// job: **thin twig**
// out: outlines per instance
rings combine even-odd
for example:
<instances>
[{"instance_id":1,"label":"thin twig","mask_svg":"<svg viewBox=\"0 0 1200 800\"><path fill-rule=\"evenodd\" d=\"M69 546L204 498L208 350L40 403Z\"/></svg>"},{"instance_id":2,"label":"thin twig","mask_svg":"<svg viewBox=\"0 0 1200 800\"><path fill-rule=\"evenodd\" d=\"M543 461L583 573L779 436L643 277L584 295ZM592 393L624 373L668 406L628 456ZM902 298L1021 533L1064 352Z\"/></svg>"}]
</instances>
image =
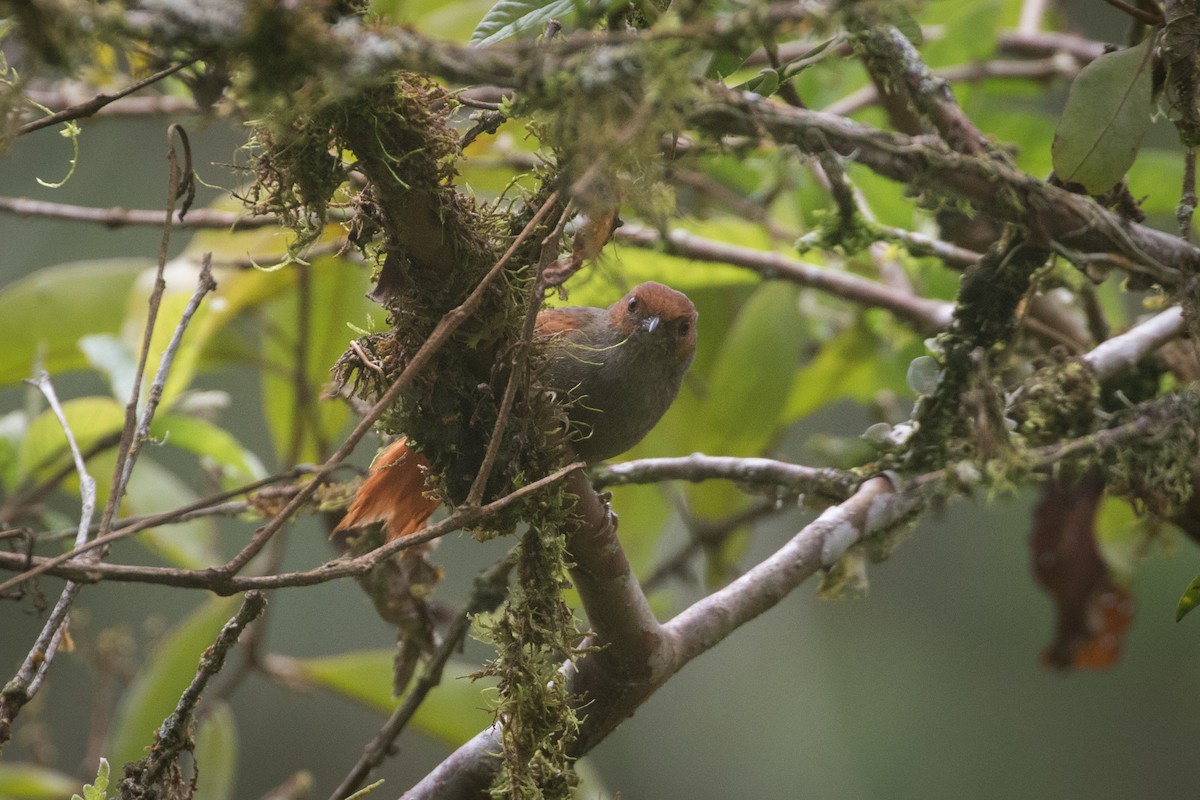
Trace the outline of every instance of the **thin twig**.
<instances>
[{"instance_id":1,"label":"thin twig","mask_svg":"<svg viewBox=\"0 0 1200 800\"><path fill-rule=\"evenodd\" d=\"M291 466L298 462L304 443L306 429L311 431L316 453L321 456L324 452L319 415L317 416L309 382L308 365L311 343L312 272L308 264L298 263L293 265L297 278L297 298L295 343L293 355L292 389L294 401L292 411L293 416L289 440L285 458L285 466Z\"/></svg>"},{"instance_id":2,"label":"thin twig","mask_svg":"<svg viewBox=\"0 0 1200 800\"><path fill-rule=\"evenodd\" d=\"M1021 7L1017 30L1024 34L1035 33L1039 31L1046 11L1048 0L1023 0Z\"/></svg>"},{"instance_id":3,"label":"thin twig","mask_svg":"<svg viewBox=\"0 0 1200 800\"><path fill-rule=\"evenodd\" d=\"M711 456L695 453L686 457L642 459L593 468L591 475L593 484L598 488L618 485L652 483L668 480L682 480L697 482L717 479L755 486L781 488L839 502L850 495L857 480L853 474L829 468L815 468L772 459Z\"/></svg>"},{"instance_id":4,"label":"thin twig","mask_svg":"<svg viewBox=\"0 0 1200 800\"><path fill-rule=\"evenodd\" d=\"M122 797L143 797L158 796L153 787L160 783L182 753L190 750L192 746L191 726L196 707L208 683L223 667L229 652L236 643L243 630L262 613L268 601L260 592L247 592L240 610L223 627L213 644L206 649L200 658L198 670L188 686L181 695L175 709L163 722L157 733L150 753L138 762L126 766L125 776L121 783Z\"/></svg>"},{"instance_id":5,"label":"thin twig","mask_svg":"<svg viewBox=\"0 0 1200 800\"><path fill-rule=\"evenodd\" d=\"M900 293L879 283L848 273L829 269L773 252L757 250L704 238L682 230L668 230L665 241L657 231L627 223L615 232L614 238L623 243L649 248L667 245L667 251L682 257L703 261L725 263L754 270L765 278L789 280L827 292L844 300L866 306L884 308L924 332L936 332L948 326L952 318L953 304Z\"/></svg>"},{"instance_id":6,"label":"thin twig","mask_svg":"<svg viewBox=\"0 0 1200 800\"><path fill-rule=\"evenodd\" d=\"M49 670L66 630L70 609L83 584L68 581L40 633L13 679L8 682L0 693L0 746L11 738L11 725L22 707L35 696ZM87 470L86 464L48 374L43 372L32 383L41 391L58 419L63 430L80 480L81 492L81 510L75 544L81 545L86 542L96 506L96 482Z\"/></svg>"},{"instance_id":7,"label":"thin twig","mask_svg":"<svg viewBox=\"0 0 1200 800\"><path fill-rule=\"evenodd\" d=\"M717 520L693 520L688 525L690 535L686 543L675 552L660 561L651 574L641 581L644 591L653 592L673 576L684 576L689 563L698 551L716 546L742 527L781 510L781 506L773 500L760 500L738 512Z\"/></svg>"},{"instance_id":8,"label":"thin twig","mask_svg":"<svg viewBox=\"0 0 1200 800\"><path fill-rule=\"evenodd\" d=\"M59 123L90 116L105 106L124 97L174 74L194 63L198 59L192 58L159 71L139 81L112 95L99 94L85 102L74 105L20 126L17 130L18 137Z\"/></svg>"},{"instance_id":9,"label":"thin twig","mask_svg":"<svg viewBox=\"0 0 1200 800\"><path fill-rule=\"evenodd\" d=\"M61 482L76 471L73 461L67 461L54 472L39 483L22 490L11 497L0 508L0 523L6 523L19 517L24 511L57 488ZM97 440L83 452L84 462L118 444L120 439L120 432L118 431Z\"/></svg>"},{"instance_id":10,"label":"thin twig","mask_svg":"<svg viewBox=\"0 0 1200 800\"><path fill-rule=\"evenodd\" d=\"M528 302L521 337L516 345L517 349L486 450L479 470L470 488L466 503L470 505L478 505L481 501L496 460L518 387L525 384L525 367L528 362L528 354L532 344L537 315L541 306L544 288L540 267L530 286ZM528 237L550 210L557 205L558 193L553 191L529 223L525 227L514 243L514 247ZM539 259L540 264L546 259Z\"/></svg>"},{"instance_id":11,"label":"thin twig","mask_svg":"<svg viewBox=\"0 0 1200 800\"><path fill-rule=\"evenodd\" d=\"M1146 24L1156 26L1164 24L1165 20L1161 12L1157 14L1152 12L1129 4L1121 0L1104 0L1108 4L1132 17L1137 20Z\"/></svg>"},{"instance_id":12,"label":"thin twig","mask_svg":"<svg viewBox=\"0 0 1200 800\"><path fill-rule=\"evenodd\" d=\"M166 287L164 275L171 233L171 223L177 200L192 181L190 145L182 128L172 124L167 130L168 148L168 185L166 205L154 284L148 302L147 316L137 365L125 414L109 496L100 520L100 534L107 533L125 491L124 481L127 477L126 465L129 460L130 450L134 447L138 426L138 411L141 387L150 353L157 316ZM175 142L177 132L184 150L188 175L184 175L180 168Z\"/></svg>"},{"instance_id":13,"label":"thin twig","mask_svg":"<svg viewBox=\"0 0 1200 800\"><path fill-rule=\"evenodd\" d=\"M106 534L80 543L68 551L41 561L37 565L0 584L0 594L9 589L57 566L74 560L89 551L152 528L206 516L244 513L254 507L251 501L227 505L224 501L285 480L290 480L304 474L308 470L294 469L195 502L171 511L119 520L113 524L113 530ZM91 525L88 534L96 534L99 530L99 525Z\"/></svg>"},{"instance_id":14,"label":"thin twig","mask_svg":"<svg viewBox=\"0 0 1200 800\"><path fill-rule=\"evenodd\" d=\"M190 298L160 359L153 382L149 388L132 442L128 450L119 482L112 488L118 507L143 444L149 437L150 427L165 389L166 382L185 333L192 319L206 295L218 287L211 274L211 253L205 253L202 257L197 286Z\"/></svg>"},{"instance_id":15,"label":"thin twig","mask_svg":"<svg viewBox=\"0 0 1200 800\"><path fill-rule=\"evenodd\" d=\"M421 676L373 739L364 749L362 756L330 796L330 800L343 800L358 789L367 778L372 770L382 764L392 750L394 742L410 721L425 698L441 681L444 668L452 655L458 652L475 616L493 611L502 603L507 593L507 579L514 565L513 553L511 552L476 578L472 594L436 649L429 657Z\"/></svg>"},{"instance_id":16,"label":"thin twig","mask_svg":"<svg viewBox=\"0 0 1200 800\"><path fill-rule=\"evenodd\" d=\"M94 564L70 562L51 568L47 572L83 583L94 583L104 580L172 586L205 590L224 595L255 589L270 589L316 585L334 580L366 574L381 562L402 550L437 539L481 522L538 492L563 480L585 465L581 462L575 462L483 506L472 508L462 507L442 520L407 536L396 539L361 556L337 559L310 570L261 576L228 576L215 569L186 569L136 566L98 562ZM25 569L31 565L36 567L48 560L16 553L0 552L0 568Z\"/></svg>"},{"instance_id":17,"label":"thin twig","mask_svg":"<svg viewBox=\"0 0 1200 800\"><path fill-rule=\"evenodd\" d=\"M101 208L38 200L22 197L0 196L0 211L21 216L75 222L95 223L110 228L130 226L161 226L163 222L163 211L154 209L129 209L117 207ZM183 220L172 218L172 226L179 228L228 230L232 232L283 225L283 220L272 214L254 214L205 208L192 210ZM330 209L326 218L330 222L347 220L349 216L339 209Z\"/></svg>"}]
</instances>

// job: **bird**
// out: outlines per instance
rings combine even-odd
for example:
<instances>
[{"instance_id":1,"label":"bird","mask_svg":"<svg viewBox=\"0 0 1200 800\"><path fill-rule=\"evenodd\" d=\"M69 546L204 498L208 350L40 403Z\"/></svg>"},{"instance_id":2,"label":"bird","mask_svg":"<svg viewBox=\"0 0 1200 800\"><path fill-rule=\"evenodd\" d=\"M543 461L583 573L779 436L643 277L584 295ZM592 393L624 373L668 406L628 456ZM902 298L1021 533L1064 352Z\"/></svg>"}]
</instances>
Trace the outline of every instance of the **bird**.
<instances>
[{"instance_id":1,"label":"bird","mask_svg":"<svg viewBox=\"0 0 1200 800\"><path fill-rule=\"evenodd\" d=\"M698 310L686 295L661 283L647 282L635 287L608 308L570 306L541 310L535 321L535 338L547 353L542 383L564 401L568 419L568 441L580 459L590 465L614 457L633 447L649 433L673 402L696 352ZM441 503L427 495L424 477L429 463L410 447L404 435L381 451L334 533L381 521L389 541L420 530Z\"/></svg>"}]
</instances>

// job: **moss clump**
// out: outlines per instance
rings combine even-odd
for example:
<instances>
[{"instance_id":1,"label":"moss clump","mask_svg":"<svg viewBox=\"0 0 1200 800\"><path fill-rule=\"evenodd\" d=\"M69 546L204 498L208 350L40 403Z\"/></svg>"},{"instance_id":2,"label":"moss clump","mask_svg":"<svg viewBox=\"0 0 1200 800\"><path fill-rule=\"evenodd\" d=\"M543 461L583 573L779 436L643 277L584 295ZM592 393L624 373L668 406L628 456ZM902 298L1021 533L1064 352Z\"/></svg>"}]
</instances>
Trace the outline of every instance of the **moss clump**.
<instances>
[{"instance_id":1,"label":"moss clump","mask_svg":"<svg viewBox=\"0 0 1200 800\"><path fill-rule=\"evenodd\" d=\"M1093 429L1097 419L1095 412L1099 405L1100 387L1092 370L1083 362L1071 360L1042 367L1024 381L1017 396L1017 401L1010 410L1010 415L1017 423L1017 431L1030 446L1041 446L1084 435Z\"/></svg>"},{"instance_id":2,"label":"moss clump","mask_svg":"<svg viewBox=\"0 0 1200 800\"><path fill-rule=\"evenodd\" d=\"M1114 421L1120 426L1123 417L1145 432L1140 436L1105 448L1101 455L1108 490L1128 498L1139 513L1147 513L1159 518L1167 518L1186 505L1194 490L1194 469L1200 449L1196 434L1200 427L1200 392L1192 389L1129 410Z\"/></svg>"},{"instance_id":3,"label":"moss clump","mask_svg":"<svg viewBox=\"0 0 1200 800\"><path fill-rule=\"evenodd\" d=\"M1011 338L1017 323L1017 306L1033 287L1034 277L1047 258L1047 251L1028 244L1020 232L1011 226L1002 238L963 277L956 302L954 320L949 331L939 337L938 342L942 355L942 377L934 394L922 397L916 410L917 428L912 440L906 467L914 471L926 471L970 455L972 438L972 413L962 413L963 398L975 396L979 407L989 419L996 416L996 390L989 378L992 358ZM1007 436L1002 419L994 419L989 431L997 437ZM986 449L993 453L998 447L989 445Z\"/></svg>"},{"instance_id":4,"label":"moss clump","mask_svg":"<svg viewBox=\"0 0 1200 800\"><path fill-rule=\"evenodd\" d=\"M571 767L569 750L578 732L578 722L560 665L576 653L574 647L581 637L570 609L562 600L561 589L565 582L565 541L554 521L563 515L556 500L544 504L522 539L518 561L518 585L505 607L502 617L484 629L481 636L495 645L498 655L481 673L499 678L496 717L502 724L504 751L501 768L491 787L492 798L568 798L579 781Z\"/></svg>"}]
</instances>

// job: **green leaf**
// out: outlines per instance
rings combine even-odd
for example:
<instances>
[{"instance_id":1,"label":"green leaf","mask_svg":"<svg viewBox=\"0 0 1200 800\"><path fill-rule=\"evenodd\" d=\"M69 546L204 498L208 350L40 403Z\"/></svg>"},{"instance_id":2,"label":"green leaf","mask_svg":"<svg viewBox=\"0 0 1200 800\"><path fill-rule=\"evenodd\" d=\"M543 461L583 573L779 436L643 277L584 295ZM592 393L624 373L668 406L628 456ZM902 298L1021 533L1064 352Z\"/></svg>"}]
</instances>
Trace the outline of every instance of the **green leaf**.
<instances>
[{"instance_id":1,"label":"green leaf","mask_svg":"<svg viewBox=\"0 0 1200 800\"><path fill-rule=\"evenodd\" d=\"M727 330L709 379L712 390L705 404L703 418L710 443L705 449L725 455L744 456L758 455L776 436L781 426L780 414L788 397L803 348L808 339L808 327L798 308L799 288L788 282L769 282L759 287L741 309L732 326Z\"/></svg>"},{"instance_id":2,"label":"green leaf","mask_svg":"<svg viewBox=\"0 0 1200 800\"><path fill-rule=\"evenodd\" d=\"M255 454L246 448L228 431L204 419L177 414L164 414L156 416L151 425L151 435L166 445L186 450L199 456L204 467L220 467L226 481L233 485L245 483L265 477L267 473L263 465Z\"/></svg>"},{"instance_id":3,"label":"green leaf","mask_svg":"<svg viewBox=\"0 0 1200 800\"><path fill-rule=\"evenodd\" d=\"M0 763L0 798L7 800L57 800L69 796L79 788L79 779L54 770L27 763Z\"/></svg>"},{"instance_id":4,"label":"green leaf","mask_svg":"<svg viewBox=\"0 0 1200 800\"><path fill-rule=\"evenodd\" d=\"M172 401L191 384L207 353L208 345L228 323L248 309L262 304L276 297L294 282L295 276L292 270L282 270L272 273L235 268L213 270L218 286L216 291L208 294L194 315L177 352L163 392L162 403L164 408L169 408ZM152 340L145 376L147 384L154 378L163 354L196 287L197 266L186 258L171 262L165 274L167 288L162 299ZM125 327L127 334L136 338L139 345L147 316L147 302L149 286L142 291L132 292L127 303L128 322Z\"/></svg>"},{"instance_id":5,"label":"green leaf","mask_svg":"<svg viewBox=\"0 0 1200 800\"><path fill-rule=\"evenodd\" d=\"M199 775L198 785L193 800L229 800L233 795L238 759L238 733L234 714L225 702L219 701L208 707L198 726L195 736L194 756Z\"/></svg>"},{"instance_id":6,"label":"green leaf","mask_svg":"<svg viewBox=\"0 0 1200 800\"><path fill-rule=\"evenodd\" d=\"M548 2L537 0L499 0L486 14L473 31L470 40L472 44L488 45L533 31L539 31L550 19L567 20L588 6L581 0L552 0Z\"/></svg>"},{"instance_id":7,"label":"green leaf","mask_svg":"<svg viewBox=\"0 0 1200 800\"><path fill-rule=\"evenodd\" d=\"M1198 605L1200 605L1200 574L1188 585L1177 605L1176 614L1176 621L1178 622Z\"/></svg>"},{"instance_id":8,"label":"green leaf","mask_svg":"<svg viewBox=\"0 0 1200 800\"><path fill-rule=\"evenodd\" d=\"M110 779L110 766L107 759L101 758L99 764L96 777L93 784L83 786L83 797L79 799L79 795L73 795L72 800L106 800L107 796L107 791Z\"/></svg>"},{"instance_id":9,"label":"green leaf","mask_svg":"<svg viewBox=\"0 0 1200 800\"><path fill-rule=\"evenodd\" d=\"M138 534L136 540L148 550L173 566L194 569L207 568L219 562L217 527L213 519L199 518L184 522L156 526ZM132 472L122 507L125 513L150 514L166 512L192 503L199 499L197 493L166 468L143 455ZM93 473L97 478L98 488L103 487L103 496L107 496L116 454L111 453L98 460Z\"/></svg>"},{"instance_id":10,"label":"green leaf","mask_svg":"<svg viewBox=\"0 0 1200 800\"><path fill-rule=\"evenodd\" d=\"M1116 580L1127 587L1132 585L1137 565L1144 559L1146 551L1146 528L1142 519L1128 500L1106 494L1099 503L1094 522L1094 534L1100 555Z\"/></svg>"},{"instance_id":11,"label":"green leaf","mask_svg":"<svg viewBox=\"0 0 1200 800\"><path fill-rule=\"evenodd\" d=\"M853 326L844 330L824 345L815 358L802 370L796 374L783 416L789 422L800 419L828 404L845 398L869 403L881 389L890 389L902 394L908 394L906 383L907 364L924 353L924 347L915 335L898 341L886 341L877 336L865 322L861 320Z\"/></svg>"},{"instance_id":12,"label":"green leaf","mask_svg":"<svg viewBox=\"0 0 1200 800\"><path fill-rule=\"evenodd\" d=\"M117 336L102 333L88 335L80 338L78 345L91 367L107 376L113 397L126 403L131 396L136 375L137 357L131 348Z\"/></svg>"},{"instance_id":13,"label":"green leaf","mask_svg":"<svg viewBox=\"0 0 1200 800\"><path fill-rule=\"evenodd\" d=\"M195 675L200 655L215 639L224 624L237 608L239 597L210 599L177 625L144 662L125 693L115 713L115 721L104 751L111 753L114 762L123 764L140 759L154 740L155 732L177 705L179 697Z\"/></svg>"},{"instance_id":14,"label":"green leaf","mask_svg":"<svg viewBox=\"0 0 1200 800\"><path fill-rule=\"evenodd\" d=\"M150 263L143 260L113 259L70 263L44 268L0 290L0 338L5 344L0 350L0 385L15 383L30 377L38 363L52 374L86 368L89 364L77 345L82 336L93 333L116 333L120 330L125 300L135 279Z\"/></svg>"},{"instance_id":15,"label":"green leaf","mask_svg":"<svg viewBox=\"0 0 1200 800\"><path fill-rule=\"evenodd\" d=\"M905 10L897 5L887 11L887 20L916 47L920 47L924 41L923 32L919 23Z\"/></svg>"},{"instance_id":16,"label":"green leaf","mask_svg":"<svg viewBox=\"0 0 1200 800\"><path fill-rule=\"evenodd\" d=\"M392 697L393 650L358 651L327 657L297 660L292 663L300 674L319 686L384 713L391 713L403 699ZM459 746L492 722L492 715L484 708L486 704L481 692L488 684L467 679L473 670L468 666L451 662L444 671L442 682L430 692L417 711L412 724L427 734L454 746Z\"/></svg>"},{"instance_id":17,"label":"green leaf","mask_svg":"<svg viewBox=\"0 0 1200 800\"><path fill-rule=\"evenodd\" d=\"M764 97L769 97L778 91L781 81L780 74L777 70L770 68L764 68L754 77L737 87Z\"/></svg>"},{"instance_id":18,"label":"green leaf","mask_svg":"<svg viewBox=\"0 0 1200 800\"><path fill-rule=\"evenodd\" d=\"M303 363L306 383L300 388L297 372L297 337L300 326L298 292L293 290L272 303L267 311L273 332L263 343L264 357L282 368L263 372L263 410L280 462L291 463L320 461L329 453L334 438L349 419L349 410L342 402L319 402L323 386L329 381L329 370L355 335L346 323L362 324L370 315L379 313L378 307L364 296L369 288L367 271L352 263L335 257L315 259L311 266L310 293L312 298L307 313L308 340ZM305 404L298 403L298 389L305 393Z\"/></svg>"},{"instance_id":19,"label":"green leaf","mask_svg":"<svg viewBox=\"0 0 1200 800\"><path fill-rule=\"evenodd\" d=\"M27 425L27 416L25 411L17 410L0 416L0 486L9 487L15 486L18 481L18 454L21 443L25 436Z\"/></svg>"},{"instance_id":20,"label":"green leaf","mask_svg":"<svg viewBox=\"0 0 1200 800\"><path fill-rule=\"evenodd\" d=\"M1089 193L1098 194L1108 190L1121 179L1133 163L1151 121L1152 97L1152 69L1154 37L1149 37L1140 44L1117 52L1104 54L1083 69L1073 83L1055 134L1052 150L1055 172L1062 181L1082 184Z\"/></svg>"},{"instance_id":21,"label":"green leaf","mask_svg":"<svg viewBox=\"0 0 1200 800\"><path fill-rule=\"evenodd\" d=\"M52 410L47 409L30 423L18 449L14 482L28 478L38 479L71 460L67 439L59 420ZM64 415L80 450L85 451L99 440L120 430L124 422L124 407L111 397L91 396L66 401L61 404Z\"/></svg>"}]
</instances>

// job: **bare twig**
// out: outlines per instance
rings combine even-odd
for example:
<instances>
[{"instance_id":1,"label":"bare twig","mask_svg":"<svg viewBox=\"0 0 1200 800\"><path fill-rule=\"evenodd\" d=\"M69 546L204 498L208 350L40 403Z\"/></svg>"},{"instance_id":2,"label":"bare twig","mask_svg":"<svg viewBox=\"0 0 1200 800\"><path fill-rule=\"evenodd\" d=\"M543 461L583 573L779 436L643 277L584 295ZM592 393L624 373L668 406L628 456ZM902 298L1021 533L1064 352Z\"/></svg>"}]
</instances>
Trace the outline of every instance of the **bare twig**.
<instances>
[{"instance_id":1,"label":"bare twig","mask_svg":"<svg viewBox=\"0 0 1200 800\"><path fill-rule=\"evenodd\" d=\"M35 566L0 584L0 594L16 585L65 563L72 561L91 550L101 547L151 528L207 516L244 513L254 507L252 502L224 503L228 499L255 491L264 487L300 476L307 470L295 469L288 472L272 476L235 489L205 498L177 509L162 513L129 518L115 522L111 532L79 543L69 551L41 561ZM91 525L89 535L98 533L99 525Z\"/></svg>"},{"instance_id":2,"label":"bare twig","mask_svg":"<svg viewBox=\"0 0 1200 800\"><path fill-rule=\"evenodd\" d=\"M581 462L575 462L489 503L473 508L462 507L442 520L407 536L396 539L361 556L337 559L314 569L297 572L256 576L225 575L214 569L187 569L135 566L98 562L94 564L70 561L46 570L46 572L83 583L93 583L105 580L162 585L205 590L224 595L255 589L271 589L314 585L365 574L381 562L402 550L440 538L448 534L477 524L542 490L559 482L584 466ZM17 553L0 552L0 567L13 570L39 566L49 560Z\"/></svg>"},{"instance_id":3,"label":"bare twig","mask_svg":"<svg viewBox=\"0 0 1200 800\"><path fill-rule=\"evenodd\" d=\"M765 278L789 280L827 292L842 299L858 304L886 309L922 331L933 332L943 329L949 324L953 310L953 304L897 292L891 288L849 273L828 269L774 252L757 250L708 239L678 229L667 232L665 243L658 231L627 223L615 232L614 237L617 241L641 247L655 247L665 244L670 252L683 257L704 261L726 263L754 270Z\"/></svg>"},{"instance_id":4,"label":"bare twig","mask_svg":"<svg viewBox=\"0 0 1200 800\"><path fill-rule=\"evenodd\" d=\"M20 197L0 196L0 211L20 216L99 224L111 228L130 226L162 226L164 211L150 209L100 208L37 200ZM178 228L201 229L224 229L232 232L267 227L281 226L283 222L279 217L269 214L258 215L246 213L201 208L190 211L184 219L172 218L171 224ZM331 221L343 221L349 217L339 209L331 209L326 217Z\"/></svg>"},{"instance_id":5,"label":"bare twig","mask_svg":"<svg viewBox=\"0 0 1200 800\"><path fill-rule=\"evenodd\" d=\"M949 83L977 83L993 79L1025 80L1043 82L1055 79L1073 79L1087 62L1080 62L1075 55L1061 54L1030 61L1008 60L993 60L945 67L933 70L932 74ZM867 85L838 99L823 109L827 114L850 115L874 105L880 101L880 95L876 85Z\"/></svg>"},{"instance_id":6,"label":"bare twig","mask_svg":"<svg viewBox=\"0 0 1200 800\"><path fill-rule=\"evenodd\" d=\"M365 748L362 756L330 796L330 800L343 800L359 788L373 769L381 765L390 753L393 743L410 721L425 698L441 682L443 670L450 657L459 650L475 616L493 611L502 603L507 593L507 578L513 567L513 553L509 554L477 577L470 598L424 666L422 674L404 700Z\"/></svg>"},{"instance_id":7,"label":"bare twig","mask_svg":"<svg viewBox=\"0 0 1200 800\"><path fill-rule=\"evenodd\" d=\"M202 109L193 101L186 98L162 94L153 94L139 97L125 96L97 110L91 117L139 117L163 115L184 115L201 113ZM83 93L76 89L66 88L45 90L27 90L24 95L31 101L52 111L59 111L76 104Z\"/></svg>"},{"instance_id":8,"label":"bare twig","mask_svg":"<svg viewBox=\"0 0 1200 800\"><path fill-rule=\"evenodd\" d=\"M89 116L111 103L174 74L194 63L197 59L193 58L171 66L153 74L112 95L100 94L83 103L77 104L20 126L16 131L19 136L59 123Z\"/></svg>"},{"instance_id":9,"label":"bare twig","mask_svg":"<svg viewBox=\"0 0 1200 800\"><path fill-rule=\"evenodd\" d=\"M1105 52L1105 43L1071 33L1044 31L1019 31L1001 32L998 37L998 48L1000 52L1029 57L1044 57L1064 54L1076 59L1082 64L1090 63Z\"/></svg>"},{"instance_id":10,"label":"bare twig","mask_svg":"<svg viewBox=\"0 0 1200 800\"><path fill-rule=\"evenodd\" d=\"M66 461L62 466L37 484L28 487L10 497L0 508L0 524L17 518L41 499L53 491L64 480L76 471L73 461ZM118 444L120 437L119 431L110 435L102 437L89 446L83 453L85 463L94 456Z\"/></svg>"},{"instance_id":11,"label":"bare twig","mask_svg":"<svg viewBox=\"0 0 1200 800\"><path fill-rule=\"evenodd\" d=\"M204 297L218 286L211 276L211 253L205 253L202 258L197 286L185 307L173 333L160 359L154 379L147 393L145 404L141 411L136 431L128 449L119 481L113 485L113 494L116 498L115 502L110 498L109 504L115 507L119 505L144 441L149 437L149 430L163 393L169 373L188 326Z\"/></svg>"},{"instance_id":12,"label":"bare twig","mask_svg":"<svg viewBox=\"0 0 1200 800\"><path fill-rule=\"evenodd\" d=\"M497 457L505 428L519 387L525 383L525 368L532 343L537 314L541 306L544 292L541 268L529 287L529 296L521 339L516 344L517 350L508 377L497 415L480 468L469 490L466 502L470 505L478 505L481 501ZM510 246L509 253L514 252L558 204L558 193L553 191ZM558 208L559 215L563 214L563 208Z\"/></svg>"},{"instance_id":13,"label":"bare twig","mask_svg":"<svg viewBox=\"0 0 1200 800\"><path fill-rule=\"evenodd\" d=\"M1110 5L1118 9L1139 21L1149 25L1162 25L1165 21L1161 13L1156 14L1150 11L1129 4L1121 0L1103 0Z\"/></svg>"},{"instance_id":14,"label":"bare twig","mask_svg":"<svg viewBox=\"0 0 1200 800\"><path fill-rule=\"evenodd\" d=\"M141 447L138 441L139 400L158 313L166 286L164 274L176 202L192 183L190 146L186 134L180 126L172 125L167 129L168 149L168 181L166 206L154 285L148 301L147 316L137 365L125 414L109 496L100 520L100 534L107 533L125 490L125 482L128 478L127 463L131 468L130 450ZM184 151L185 171L180 169L175 142L178 133ZM143 417L147 431L150 417Z\"/></svg>"},{"instance_id":15,"label":"bare twig","mask_svg":"<svg viewBox=\"0 0 1200 800\"><path fill-rule=\"evenodd\" d=\"M175 710L163 721L149 754L139 761L126 766L125 776L121 783L122 797L158 796L153 788L161 782L183 752L190 750L192 745L191 729L196 707L207 684L223 667L228 654L247 625L260 615L266 606L266 598L260 592L248 592L238 613L225 624L215 641L201 656L198 669L191 682L180 697Z\"/></svg>"},{"instance_id":16,"label":"bare twig","mask_svg":"<svg viewBox=\"0 0 1200 800\"><path fill-rule=\"evenodd\" d=\"M1108 378L1138 363L1149 354L1167 342L1183 334L1188 327L1181 307L1174 306L1143 322L1122 334L1106 340L1081 357L1082 361L1090 366L1101 380Z\"/></svg>"},{"instance_id":17,"label":"bare twig","mask_svg":"<svg viewBox=\"0 0 1200 800\"><path fill-rule=\"evenodd\" d=\"M780 488L811 495L837 503L849 496L857 480L852 474L829 468L814 468L766 458L746 458L709 456L696 453L689 456L674 458L648 458L594 468L592 474L593 484L598 488L617 485L659 482L666 480L684 480L694 482L718 479L754 486Z\"/></svg>"},{"instance_id":18,"label":"bare twig","mask_svg":"<svg viewBox=\"0 0 1200 800\"><path fill-rule=\"evenodd\" d=\"M0 746L11 738L12 723L22 708L36 694L49 670L66 630L70 609L82 585L72 581L68 581L35 642L15 675L0 692ZM62 426L80 480L81 492L81 512L75 543L80 546L86 541L96 506L96 482L87 470L85 462L48 374L43 371L33 383L43 394Z\"/></svg>"},{"instance_id":19,"label":"bare twig","mask_svg":"<svg viewBox=\"0 0 1200 800\"><path fill-rule=\"evenodd\" d=\"M1017 31L1024 34L1035 33L1039 31L1049 0L1023 0L1021 8Z\"/></svg>"},{"instance_id":20,"label":"bare twig","mask_svg":"<svg viewBox=\"0 0 1200 800\"><path fill-rule=\"evenodd\" d=\"M645 592L652 592L673 577L688 577L687 570L694 555L700 550L715 547L739 529L760 519L781 510L782 506L773 500L759 500L746 508L721 519L711 520L692 520L688 522L689 538L676 552L662 559L654 569L641 583Z\"/></svg>"}]
</instances>

